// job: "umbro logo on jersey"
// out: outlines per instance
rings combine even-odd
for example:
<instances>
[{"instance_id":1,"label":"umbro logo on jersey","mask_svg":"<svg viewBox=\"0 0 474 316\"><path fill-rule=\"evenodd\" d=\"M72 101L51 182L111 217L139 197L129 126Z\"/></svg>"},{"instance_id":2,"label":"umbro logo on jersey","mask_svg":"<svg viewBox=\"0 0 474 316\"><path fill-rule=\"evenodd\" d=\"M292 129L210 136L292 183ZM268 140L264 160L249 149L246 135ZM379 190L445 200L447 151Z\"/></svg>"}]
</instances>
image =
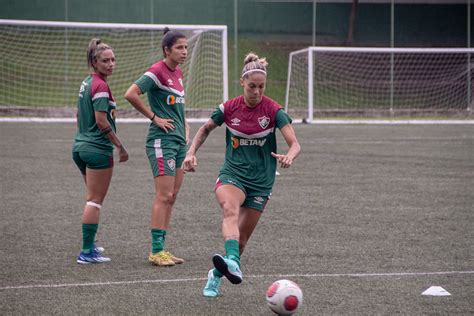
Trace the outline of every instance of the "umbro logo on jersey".
<instances>
[{"instance_id":1,"label":"umbro logo on jersey","mask_svg":"<svg viewBox=\"0 0 474 316\"><path fill-rule=\"evenodd\" d=\"M241 120L237 118L233 118L231 121L231 125L235 126L239 126L241 121Z\"/></svg>"},{"instance_id":2,"label":"umbro logo on jersey","mask_svg":"<svg viewBox=\"0 0 474 316\"><path fill-rule=\"evenodd\" d=\"M254 202L258 204L262 204L264 202L264 198L260 196L258 196L254 198Z\"/></svg>"},{"instance_id":3,"label":"umbro logo on jersey","mask_svg":"<svg viewBox=\"0 0 474 316\"><path fill-rule=\"evenodd\" d=\"M267 128L270 122L270 118L269 118L265 116L258 118L258 119L259 124L262 128L263 129Z\"/></svg>"},{"instance_id":4,"label":"umbro logo on jersey","mask_svg":"<svg viewBox=\"0 0 474 316\"><path fill-rule=\"evenodd\" d=\"M173 84L173 80L172 79L168 79L167 82L168 82L168 86L172 86Z\"/></svg>"}]
</instances>

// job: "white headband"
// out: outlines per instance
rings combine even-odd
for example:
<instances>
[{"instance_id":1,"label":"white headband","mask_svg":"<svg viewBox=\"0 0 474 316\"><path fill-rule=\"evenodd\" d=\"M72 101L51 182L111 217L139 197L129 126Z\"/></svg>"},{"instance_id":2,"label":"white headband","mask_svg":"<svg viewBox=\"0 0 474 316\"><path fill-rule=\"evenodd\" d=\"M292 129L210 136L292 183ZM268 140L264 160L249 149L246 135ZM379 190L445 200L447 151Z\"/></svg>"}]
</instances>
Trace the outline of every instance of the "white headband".
<instances>
[{"instance_id":1,"label":"white headband","mask_svg":"<svg viewBox=\"0 0 474 316\"><path fill-rule=\"evenodd\" d=\"M248 70L244 72L241 76L241 78L242 78L248 74L252 72L260 72L264 74L266 76L267 74L265 70L259 69L250 69L252 70Z\"/></svg>"}]
</instances>

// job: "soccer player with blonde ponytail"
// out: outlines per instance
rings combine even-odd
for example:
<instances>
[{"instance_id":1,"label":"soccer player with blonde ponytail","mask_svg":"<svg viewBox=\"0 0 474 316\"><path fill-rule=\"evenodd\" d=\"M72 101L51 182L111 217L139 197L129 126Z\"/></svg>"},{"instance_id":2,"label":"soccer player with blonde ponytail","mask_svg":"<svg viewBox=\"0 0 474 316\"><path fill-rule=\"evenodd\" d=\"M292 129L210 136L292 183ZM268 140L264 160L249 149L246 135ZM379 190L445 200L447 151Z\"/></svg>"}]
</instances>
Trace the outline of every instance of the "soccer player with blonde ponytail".
<instances>
[{"instance_id":1,"label":"soccer player with blonde ponytail","mask_svg":"<svg viewBox=\"0 0 474 316\"><path fill-rule=\"evenodd\" d=\"M82 250L76 260L80 264L109 262L111 258L103 257L103 247L96 247L94 242L99 222L100 209L107 193L113 170L113 148L117 148L120 162L128 161L128 153L116 134L115 117L116 103L106 80L112 74L115 67L115 57L112 48L100 40L95 38L90 41L87 53L87 63L92 72L81 84L77 104L77 129L72 152L73 159L83 176L87 190L86 195L86 204L84 208L82 220L83 242Z\"/></svg>"},{"instance_id":2,"label":"soccer player with blonde ponytail","mask_svg":"<svg viewBox=\"0 0 474 316\"><path fill-rule=\"evenodd\" d=\"M240 258L269 200L274 182L277 162L284 168L290 167L300 152L300 147L289 117L279 104L264 95L267 78L267 61L250 52L245 58L240 81L244 94L219 105L210 118L197 132L184 160L183 167L185 171L194 172L197 166L196 153L208 136L217 126L226 125L226 145L225 158L215 185L215 194L223 211L222 232L224 242L225 256L217 254L212 257L214 268L208 271L208 280L203 290L203 296L214 297L218 296L222 275L235 285L243 281ZM279 129L289 148L286 154L278 154L275 129Z\"/></svg>"}]
</instances>

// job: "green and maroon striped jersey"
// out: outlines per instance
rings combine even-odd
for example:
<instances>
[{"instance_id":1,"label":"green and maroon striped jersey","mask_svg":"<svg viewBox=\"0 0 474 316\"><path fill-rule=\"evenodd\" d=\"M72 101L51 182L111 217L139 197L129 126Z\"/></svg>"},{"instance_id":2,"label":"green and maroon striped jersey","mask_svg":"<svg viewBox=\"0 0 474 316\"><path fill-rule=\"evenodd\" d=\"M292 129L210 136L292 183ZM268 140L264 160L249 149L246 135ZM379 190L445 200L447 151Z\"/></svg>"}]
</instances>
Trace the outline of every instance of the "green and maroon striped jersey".
<instances>
[{"instance_id":1,"label":"green and maroon striped jersey","mask_svg":"<svg viewBox=\"0 0 474 316\"><path fill-rule=\"evenodd\" d=\"M169 68L163 60L152 65L135 83L142 92L147 94L149 104L153 112L160 118L173 119L174 130L169 130L167 133L155 124L150 123L147 139L147 146L153 147L154 140L160 138L174 139L179 142L185 143L185 94L182 76L182 72L178 65L175 70Z\"/></svg>"},{"instance_id":2,"label":"green and maroon striped jersey","mask_svg":"<svg viewBox=\"0 0 474 316\"><path fill-rule=\"evenodd\" d=\"M244 185L263 194L270 194L275 179L276 159L271 156L271 152L277 152L277 145L275 132L276 128L280 129L291 123L291 119L278 103L265 96L259 104L253 108L246 106L243 96L238 96L218 106L210 118L218 125L226 124L226 147L225 160L221 168L220 173L235 177Z\"/></svg>"},{"instance_id":3,"label":"green and maroon striped jersey","mask_svg":"<svg viewBox=\"0 0 474 316\"><path fill-rule=\"evenodd\" d=\"M106 112L108 121L115 133L116 128L115 123L115 114L116 104L110 89L104 78L97 74L93 73L86 78L82 83L80 89L77 104L77 131L73 147L73 152L84 151L100 153L110 155L113 150L113 145L109 139L102 135L97 125L95 117L95 112Z\"/></svg>"}]
</instances>

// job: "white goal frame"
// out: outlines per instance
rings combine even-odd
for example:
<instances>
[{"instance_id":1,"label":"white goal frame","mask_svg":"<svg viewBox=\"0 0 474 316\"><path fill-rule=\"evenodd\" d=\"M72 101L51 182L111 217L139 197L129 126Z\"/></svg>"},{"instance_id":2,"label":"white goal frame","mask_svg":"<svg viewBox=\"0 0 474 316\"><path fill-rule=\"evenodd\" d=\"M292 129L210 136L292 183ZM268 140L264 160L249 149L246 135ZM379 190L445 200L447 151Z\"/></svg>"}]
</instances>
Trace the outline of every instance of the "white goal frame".
<instances>
[{"instance_id":1,"label":"white goal frame","mask_svg":"<svg viewBox=\"0 0 474 316\"><path fill-rule=\"evenodd\" d=\"M468 89L474 84L471 74L473 67L473 63L471 55L474 54L474 48L375 48L335 47L317 47L313 46L291 52L289 57L287 83L285 97L285 110L289 111L289 99L292 70L292 62L295 55L300 54L307 54L307 61L308 61L306 77L307 81L307 117L303 119L309 122L314 121L314 112L315 108L314 99L314 83L313 76L315 71L313 62L314 54L318 52L335 53L345 52L364 53L389 53L391 57L391 67L390 78L391 82L390 99L390 112L393 113L394 71L394 54L409 53L415 54L422 53L466 53L468 61L466 69L467 73L467 87L466 96L467 102L466 107L466 111L472 115L474 104L472 89Z\"/></svg>"},{"instance_id":2,"label":"white goal frame","mask_svg":"<svg viewBox=\"0 0 474 316\"><path fill-rule=\"evenodd\" d=\"M92 29L111 29L118 30L122 29L137 30L153 30L158 31L168 27L173 30L186 30L198 32L201 31L214 31L221 32L221 43L220 47L222 58L220 62L222 69L222 78L217 78L219 81L219 85L222 84L222 98L219 102L227 101L229 96L228 85L228 58L227 25L183 25L161 24L141 24L119 23L103 23L81 22L40 21L34 20L20 20L0 19L0 25L17 26L21 26L59 28L65 28L65 44L67 47L67 30L72 28L77 29ZM218 103L214 104L209 104L210 107L214 108ZM194 56L188 56L191 63ZM121 94L125 91L118 91L114 94ZM161 52L161 47L157 44L160 50ZM70 106L74 106L76 104L71 104ZM133 84L132 80L129 84ZM85 47L88 45L85 42ZM145 72L146 68L142 70Z\"/></svg>"}]
</instances>

